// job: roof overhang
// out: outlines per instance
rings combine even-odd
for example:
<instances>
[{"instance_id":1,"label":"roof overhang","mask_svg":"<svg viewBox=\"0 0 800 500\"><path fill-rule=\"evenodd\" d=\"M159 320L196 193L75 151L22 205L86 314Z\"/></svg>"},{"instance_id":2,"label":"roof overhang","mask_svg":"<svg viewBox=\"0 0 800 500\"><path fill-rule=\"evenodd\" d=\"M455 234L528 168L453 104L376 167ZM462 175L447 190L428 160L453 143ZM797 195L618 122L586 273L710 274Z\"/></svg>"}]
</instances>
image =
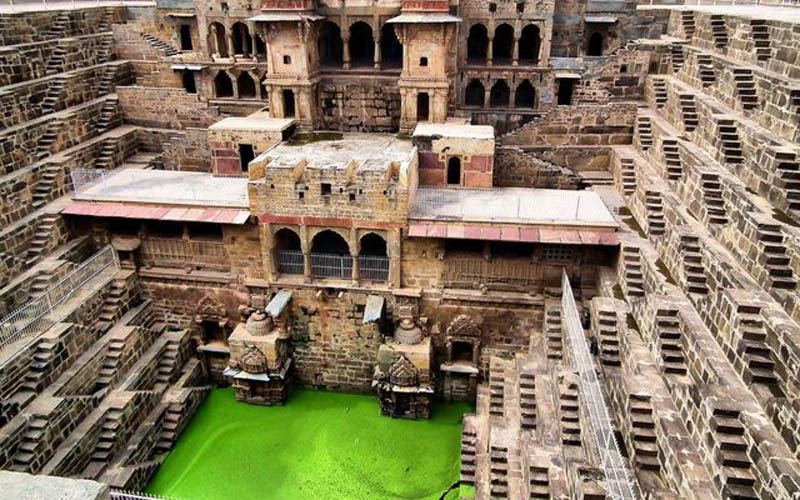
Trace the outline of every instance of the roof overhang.
<instances>
[{"instance_id":1,"label":"roof overhang","mask_svg":"<svg viewBox=\"0 0 800 500\"><path fill-rule=\"evenodd\" d=\"M609 15L584 15L584 23L605 24L611 24L616 23L618 19L617 16Z\"/></svg>"},{"instance_id":2,"label":"roof overhang","mask_svg":"<svg viewBox=\"0 0 800 500\"><path fill-rule=\"evenodd\" d=\"M204 66L196 64L173 64L170 69L177 70L202 71L204 68Z\"/></svg>"},{"instance_id":3,"label":"roof overhang","mask_svg":"<svg viewBox=\"0 0 800 500\"><path fill-rule=\"evenodd\" d=\"M193 18L197 15L193 12L169 12L165 15L168 17L183 18Z\"/></svg>"},{"instance_id":4,"label":"roof overhang","mask_svg":"<svg viewBox=\"0 0 800 500\"><path fill-rule=\"evenodd\" d=\"M581 75L579 73L569 72L565 72L561 71L563 72L556 72L553 76L557 79L581 79Z\"/></svg>"},{"instance_id":5,"label":"roof overhang","mask_svg":"<svg viewBox=\"0 0 800 500\"><path fill-rule=\"evenodd\" d=\"M205 208L152 204L137 204L117 202L103 202L73 201L62 210L61 214L81 216L122 218L169 221L215 223L222 224L242 225L246 223L250 215L249 210L243 210L227 208Z\"/></svg>"},{"instance_id":6,"label":"roof overhang","mask_svg":"<svg viewBox=\"0 0 800 500\"><path fill-rule=\"evenodd\" d=\"M327 17L314 13L302 13L280 12L276 12L272 13L263 13L246 19L246 21L253 22L297 22L312 21L310 22L319 21L324 19Z\"/></svg>"},{"instance_id":7,"label":"roof overhang","mask_svg":"<svg viewBox=\"0 0 800 500\"><path fill-rule=\"evenodd\" d=\"M400 24L429 24L452 23L459 23L463 20L458 17L442 13L406 13L390 19L385 22L387 23Z\"/></svg>"},{"instance_id":8,"label":"roof overhang","mask_svg":"<svg viewBox=\"0 0 800 500\"><path fill-rule=\"evenodd\" d=\"M618 234L611 228L607 229L569 228L559 227L550 228L515 225L476 225L441 222L414 221L410 223L408 237L451 239L467 239L493 241L582 245L618 246L619 242Z\"/></svg>"}]
</instances>

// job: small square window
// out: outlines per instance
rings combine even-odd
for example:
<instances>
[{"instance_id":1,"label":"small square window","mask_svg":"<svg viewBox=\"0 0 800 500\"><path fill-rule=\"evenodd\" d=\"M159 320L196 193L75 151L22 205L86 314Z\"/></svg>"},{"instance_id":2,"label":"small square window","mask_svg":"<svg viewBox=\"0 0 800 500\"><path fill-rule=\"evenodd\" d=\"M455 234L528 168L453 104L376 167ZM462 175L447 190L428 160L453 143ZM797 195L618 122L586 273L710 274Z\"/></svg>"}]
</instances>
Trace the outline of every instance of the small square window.
<instances>
[{"instance_id":1,"label":"small square window","mask_svg":"<svg viewBox=\"0 0 800 500\"><path fill-rule=\"evenodd\" d=\"M284 54L283 59L284 64L288 65L291 64L291 58L289 55L285 55Z\"/></svg>"},{"instance_id":2,"label":"small square window","mask_svg":"<svg viewBox=\"0 0 800 500\"><path fill-rule=\"evenodd\" d=\"M330 195L332 191L332 187L330 183L321 183L321 195L324 196Z\"/></svg>"},{"instance_id":3,"label":"small square window","mask_svg":"<svg viewBox=\"0 0 800 500\"><path fill-rule=\"evenodd\" d=\"M628 69L627 65L626 64L622 64L619 69L620 73L627 73Z\"/></svg>"},{"instance_id":4,"label":"small square window","mask_svg":"<svg viewBox=\"0 0 800 500\"><path fill-rule=\"evenodd\" d=\"M489 10L491 13L495 13L497 10L497 4L493 2L492 1L489 5Z\"/></svg>"},{"instance_id":5,"label":"small square window","mask_svg":"<svg viewBox=\"0 0 800 500\"><path fill-rule=\"evenodd\" d=\"M306 194L302 191L299 191L298 194L298 198L302 200L303 198L304 200L304 194Z\"/></svg>"},{"instance_id":6,"label":"small square window","mask_svg":"<svg viewBox=\"0 0 800 500\"><path fill-rule=\"evenodd\" d=\"M356 199L356 194L354 193L349 193L348 197L349 201L354 202Z\"/></svg>"},{"instance_id":7,"label":"small square window","mask_svg":"<svg viewBox=\"0 0 800 500\"><path fill-rule=\"evenodd\" d=\"M419 65L422 67L427 67L428 65L428 58L426 57L422 57L421 56Z\"/></svg>"}]
</instances>

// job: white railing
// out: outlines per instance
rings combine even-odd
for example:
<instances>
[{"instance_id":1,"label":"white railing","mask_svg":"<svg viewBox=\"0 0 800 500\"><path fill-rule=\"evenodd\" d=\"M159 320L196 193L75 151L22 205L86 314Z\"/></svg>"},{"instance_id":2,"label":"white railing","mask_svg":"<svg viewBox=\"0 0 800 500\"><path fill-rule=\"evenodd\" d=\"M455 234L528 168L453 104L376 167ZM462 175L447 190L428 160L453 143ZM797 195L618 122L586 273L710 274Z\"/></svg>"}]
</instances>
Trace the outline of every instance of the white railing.
<instances>
[{"instance_id":1,"label":"white railing","mask_svg":"<svg viewBox=\"0 0 800 500\"><path fill-rule=\"evenodd\" d=\"M571 287L566 272L562 271L562 328L566 331L576 369L579 375L579 397L590 418L590 424L600 459L606 478L608 493L614 500L635 500L637 496L625 461L621 455L614 434L613 426L593 361L586 341Z\"/></svg>"},{"instance_id":2,"label":"white railing","mask_svg":"<svg viewBox=\"0 0 800 500\"><path fill-rule=\"evenodd\" d=\"M387 281L389 276L390 261L388 257L367 255L359 255L359 278L372 281Z\"/></svg>"},{"instance_id":3,"label":"white railing","mask_svg":"<svg viewBox=\"0 0 800 500\"><path fill-rule=\"evenodd\" d=\"M311 253L312 274L316 277L345 279L352 279L353 257L348 255L317 253Z\"/></svg>"},{"instance_id":4,"label":"white railing","mask_svg":"<svg viewBox=\"0 0 800 500\"><path fill-rule=\"evenodd\" d=\"M304 257L302 252L298 250L278 250L278 270L282 274L304 275Z\"/></svg>"},{"instance_id":5,"label":"white railing","mask_svg":"<svg viewBox=\"0 0 800 500\"><path fill-rule=\"evenodd\" d=\"M103 181L106 177L108 172L104 169L72 169L70 172L70 186L72 194L76 194L84 191L90 187Z\"/></svg>"},{"instance_id":6,"label":"white railing","mask_svg":"<svg viewBox=\"0 0 800 500\"><path fill-rule=\"evenodd\" d=\"M138 492L128 491L112 490L107 495L107 500L175 500L174 497L159 496Z\"/></svg>"},{"instance_id":7,"label":"white railing","mask_svg":"<svg viewBox=\"0 0 800 500\"><path fill-rule=\"evenodd\" d=\"M44 331L62 319L53 314L56 307L74 296L76 292L88 282L106 270L112 268L119 269L119 264L116 253L112 247L107 246L76 268L60 281L46 290L43 294L34 298L25 305L0 320L0 351L4 350L8 345L30 336ZM109 273L108 279L97 286L104 286L113 277L113 273Z\"/></svg>"},{"instance_id":8,"label":"white railing","mask_svg":"<svg viewBox=\"0 0 800 500\"><path fill-rule=\"evenodd\" d=\"M752 5L775 6L800 6L800 0L686 0L677 2L661 0L646 0L640 2L639 5L663 6L668 7L672 6L691 5L717 5L722 6L737 5L741 6Z\"/></svg>"}]
</instances>

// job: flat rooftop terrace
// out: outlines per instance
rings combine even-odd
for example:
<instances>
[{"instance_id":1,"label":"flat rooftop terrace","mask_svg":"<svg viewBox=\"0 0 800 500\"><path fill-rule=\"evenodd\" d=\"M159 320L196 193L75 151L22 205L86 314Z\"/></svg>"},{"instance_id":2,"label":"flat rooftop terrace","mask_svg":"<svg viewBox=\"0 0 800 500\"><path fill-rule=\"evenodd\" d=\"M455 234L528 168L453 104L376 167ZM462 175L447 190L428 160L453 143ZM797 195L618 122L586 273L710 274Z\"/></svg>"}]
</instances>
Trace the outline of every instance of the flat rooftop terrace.
<instances>
[{"instance_id":1,"label":"flat rooftop terrace","mask_svg":"<svg viewBox=\"0 0 800 500\"><path fill-rule=\"evenodd\" d=\"M411 141L400 139L392 135L378 134L349 134L317 133L315 134L301 135L289 141L283 142L263 153L255 161L268 157L272 160L266 168L294 168L300 161L306 161L306 168L331 169L345 169L354 161L359 164L358 170L373 170L382 171L388 169L392 163L396 163L404 172L414 159L416 150Z\"/></svg>"},{"instance_id":2,"label":"flat rooftop terrace","mask_svg":"<svg viewBox=\"0 0 800 500\"><path fill-rule=\"evenodd\" d=\"M616 228L617 224L599 194L593 191L577 191L521 188L463 189L431 188L421 187L417 190L415 200L410 210L409 218L424 220L466 222L489 222L523 224L542 226L571 226Z\"/></svg>"},{"instance_id":3,"label":"flat rooftop terrace","mask_svg":"<svg viewBox=\"0 0 800 500\"><path fill-rule=\"evenodd\" d=\"M139 203L151 203L165 205L226 207L248 209L249 203L247 188L248 179L237 177L218 177L209 173L157 170L133 169L116 170L101 180L73 195L73 199L81 201Z\"/></svg>"},{"instance_id":4,"label":"flat rooftop terrace","mask_svg":"<svg viewBox=\"0 0 800 500\"><path fill-rule=\"evenodd\" d=\"M800 5L767 5L763 4L743 5L714 5L688 4L686 5L639 5L636 9L643 10L684 10L755 19L793 23L800 23Z\"/></svg>"}]
</instances>

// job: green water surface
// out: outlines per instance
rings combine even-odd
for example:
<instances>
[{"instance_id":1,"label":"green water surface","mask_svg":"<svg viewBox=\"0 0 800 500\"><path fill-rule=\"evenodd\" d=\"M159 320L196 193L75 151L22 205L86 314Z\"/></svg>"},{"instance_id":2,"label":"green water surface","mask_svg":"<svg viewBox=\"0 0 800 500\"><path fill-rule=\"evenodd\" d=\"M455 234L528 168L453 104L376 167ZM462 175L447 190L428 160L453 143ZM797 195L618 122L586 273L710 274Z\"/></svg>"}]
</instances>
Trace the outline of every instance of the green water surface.
<instances>
[{"instance_id":1,"label":"green water surface","mask_svg":"<svg viewBox=\"0 0 800 500\"><path fill-rule=\"evenodd\" d=\"M285 407L260 407L237 402L231 389L215 389L201 406L147 489L148 493L190 500L307 499L343 500L376 499L438 500L459 477L461 416L473 408L465 404L435 404L429 421L398 420L381 416L376 397L372 396L309 390L295 390ZM458 498L458 490L453 490L446 498Z\"/></svg>"}]
</instances>

